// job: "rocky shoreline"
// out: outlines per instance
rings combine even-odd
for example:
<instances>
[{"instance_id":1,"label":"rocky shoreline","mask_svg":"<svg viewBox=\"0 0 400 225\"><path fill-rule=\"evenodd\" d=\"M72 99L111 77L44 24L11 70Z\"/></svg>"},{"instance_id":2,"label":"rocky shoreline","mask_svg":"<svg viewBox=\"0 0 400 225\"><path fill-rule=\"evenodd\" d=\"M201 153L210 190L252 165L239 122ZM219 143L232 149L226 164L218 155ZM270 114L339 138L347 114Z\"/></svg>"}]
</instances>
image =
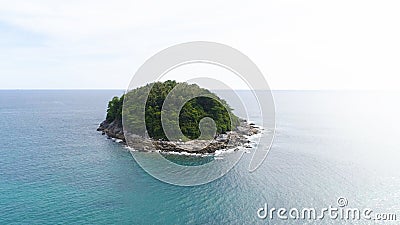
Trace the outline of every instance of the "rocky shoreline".
<instances>
[{"instance_id":1,"label":"rocky shoreline","mask_svg":"<svg viewBox=\"0 0 400 225\"><path fill-rule=\"evenodd\" d=\"M221 134L212 140L193 140L184 142L170 141L155 140L144 138L134 134L124 134L122 123L123 122L115 120L111 122L103 121L97 130L102 132L102 134L110 138L120 139L123 143L140 151L151 151L158 150L164 152L177 152L200 153L213 153L218 150L227 149L236 149L239 147L251 148L249 138L247 137L260 133L261 129L254 124L242 119L239 126L234 131L230 131L225 134ZM125 136L128 136L128 144Z\"/></svg>"},{"instance_id":2,"label":"rocky shoreline","mask_svg":"<svg viewBox=\"0 0 400 225\"><path fill-rule=\"evenodd\" d=\"M126 143L122 125L122 121L118 120L115 120L111 122L109 122L106 120L102 122L97 129L97 131L101 131L102 133L102 135L107 135L107 137L112 138L120 139L121 140L125 143Z\"/></svg>"}]
</instances>

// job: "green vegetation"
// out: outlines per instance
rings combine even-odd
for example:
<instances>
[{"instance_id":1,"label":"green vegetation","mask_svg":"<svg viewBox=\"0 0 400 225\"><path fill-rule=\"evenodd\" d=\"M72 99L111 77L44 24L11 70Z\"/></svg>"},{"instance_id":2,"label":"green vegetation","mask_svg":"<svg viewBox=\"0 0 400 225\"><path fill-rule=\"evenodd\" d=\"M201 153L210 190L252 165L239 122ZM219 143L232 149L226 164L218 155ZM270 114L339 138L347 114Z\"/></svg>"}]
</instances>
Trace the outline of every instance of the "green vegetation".
<instances>
[{"instance_id":1,"label":"green vegetation","mask_svg":"<svg viewBox=\"0 0 400 225\"><path fill-rule=\"evenodd\" d=\"M113 120L118 120L121 124L122 127L122 108L124 99L124 95L120 98L116 96L110 101L109 100L108 106L106 120L108 123L115 121Z\"/></svg>"},{"instance_id":2,"label":"green vegetation","mask_svg":"<svg viewBox=\"0 0 400 225\"><path fill-rule=\"evenodd\" d=\"M215 127L209 123L204 123L202 129L203 133L200 132L199 125L200 121L206 117L212 118L215 123L216 130L214 129L217 134L225 133L235 128L239 123L239 119L233 114L231 109L226 102L207 90L202 88L195 84L181 83L169 80L164 82L157 82L129 91L126 95L120 98L114 97L108 104L107 116L106 121L111 122L117 119L122 124L122 113L124 114L124 123L130 132L143 136L147 132L148 136L154 139L159 139L168 140L164 132L161 120L161 110L163 107L163 117L165 126L170 127L179 127L184 136L179 136L179 139L186 140L199 138L201 134L212 134L206 131ZM125 98L126 105L122 111L122 104ZM146 102L144 113L142 104ZM179 112L179 106L183 106ZM143 118L145 118L145 124L143 124ZM168 97L168 101L164 100ZM175 120L179 118L179 122Z\"/></svg>"}]
</instances>

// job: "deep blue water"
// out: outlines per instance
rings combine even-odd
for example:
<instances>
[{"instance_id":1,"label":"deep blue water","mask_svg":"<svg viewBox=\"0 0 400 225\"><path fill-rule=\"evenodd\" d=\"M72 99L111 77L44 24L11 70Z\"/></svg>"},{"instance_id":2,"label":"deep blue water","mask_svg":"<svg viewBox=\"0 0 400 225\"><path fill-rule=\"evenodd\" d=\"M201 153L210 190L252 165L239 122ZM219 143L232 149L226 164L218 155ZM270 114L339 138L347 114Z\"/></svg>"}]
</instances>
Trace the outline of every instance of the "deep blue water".
<instances>
[{"instance_id":1,"label":"deep blue water","mask_svg":"<svg viewBox=\"0 0 400 225\"><path fill-rule=\"evenodd\" d=\"M356 207L368 207L380 212L397 213L400 218L400 157L398 143L399 138L400 112L398 105L399 96L392 93L360 92L322 92L282 91L274 92L277 112L277 135L273 146L265 162L256 172L250 174L247 170L250 154L246 154L236 167L225 176L211 183L194 187L178 187L156 180L141 169L128 151L119 144L107 139L95 130L104 118L107 102L115 95L120 95L123 91L0 91L0 224L269 224L303 224L309 221L259 220L255 211L266 203L275 207L324 207L336 204L336 199L341 196L347 197L350 205ZM339 224L345 222L325 220L318 224ZM360 224L369 224L369 221L359 221Z\"/></svg>"}]
</instances>

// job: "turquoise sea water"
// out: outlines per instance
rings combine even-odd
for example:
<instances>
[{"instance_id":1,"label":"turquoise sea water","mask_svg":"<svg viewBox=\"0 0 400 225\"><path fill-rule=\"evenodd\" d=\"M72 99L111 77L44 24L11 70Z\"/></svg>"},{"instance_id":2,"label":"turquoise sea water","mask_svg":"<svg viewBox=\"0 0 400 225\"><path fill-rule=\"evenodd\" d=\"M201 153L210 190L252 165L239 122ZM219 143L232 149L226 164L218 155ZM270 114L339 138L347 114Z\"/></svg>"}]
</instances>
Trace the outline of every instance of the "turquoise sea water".
<instances>
[{"instance_id":1,"label":"turquoise sea water","mask_svg":"<svg viewBox=\"0 0 400 225\"><path fill-rule=\"evenodd\" d=\"M246 154L239 164L224 177L208 184L194 187L179 187L160 182L142 170L123 146L107 139L96 131L98 124L104 119L106 104L113 95L121 95L123 91L0 91L0 224L303 224L307 223L330 224L346 224L346 221L330 220L316 221L267 219L260 220L255 212L266 203L271 207L326 207L330 205L337 206L337 197L346 197L351 207L368 207L377 212L396 213L400 220L400 176L399 119L398 94L375 92L337 92L281 91L274 92L277 112L277 135L273 146L265 162L256 172L250 174L247 170L250 154ZM372 221L352 221L351 224L370 224ZM249 93L241 92L243 96Z\"/></svg>"}]
</instances>

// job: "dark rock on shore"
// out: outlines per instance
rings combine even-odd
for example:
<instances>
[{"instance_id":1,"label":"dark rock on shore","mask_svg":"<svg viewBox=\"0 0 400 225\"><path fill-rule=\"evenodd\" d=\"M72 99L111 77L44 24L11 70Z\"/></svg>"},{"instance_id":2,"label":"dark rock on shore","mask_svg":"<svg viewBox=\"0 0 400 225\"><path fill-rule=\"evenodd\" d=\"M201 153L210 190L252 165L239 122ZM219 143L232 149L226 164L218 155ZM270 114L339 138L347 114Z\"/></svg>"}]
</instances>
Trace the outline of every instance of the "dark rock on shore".
<instances>
[{"instance_id":1,"label":"dark rock on shore","mask_svg":"<svg viewBox=\"0 0 400 225\"><path fill-rule=\"evenodd\" d=\"M122 122L118 120L115 120L111 122L109 122L105 120L105 121L102 122L97 129L97 131L101 131L103 135L107 135L108 137L115 138L123 140L123 142L125 142L125 138L122 125Z\"/></svg>"},{"instance_id":2,"label":"dark rock on shore","mask_svg":"<svg viewBox=\"0 0 400 225\"><path fill-rule=\"evenodd\" d=\"M115 120L112 123L105 121L101 123L97 131L101 131L103 135L107 135L108 137L122 140L124 143L138 151L150 151L159 150L165 152L177 152L200 153L213 153L218 150L227 149L232 149L238 147L250 148L248 137L257 134L261 132L260 128L252 124L248 124L246 120L241 120L239 126L234 131L230 131L225 134L220 134L212 140L194 140L183 142L156 140L141 137L134 134L127 134L128 144L126 142L121 121Z\"/></svg>"}]
</instances>

